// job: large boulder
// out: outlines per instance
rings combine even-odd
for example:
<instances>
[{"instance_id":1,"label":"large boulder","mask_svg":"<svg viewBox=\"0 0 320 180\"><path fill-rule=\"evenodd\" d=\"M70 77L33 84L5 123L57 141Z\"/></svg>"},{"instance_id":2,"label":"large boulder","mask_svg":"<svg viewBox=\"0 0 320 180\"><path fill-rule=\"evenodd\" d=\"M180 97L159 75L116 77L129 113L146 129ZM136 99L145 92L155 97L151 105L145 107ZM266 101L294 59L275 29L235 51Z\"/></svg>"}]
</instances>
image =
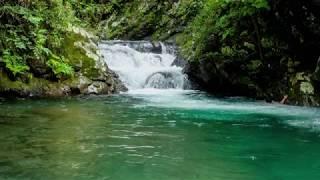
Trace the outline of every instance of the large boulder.
<instances>
[{"instance_id":1,"label":"large boulder","mask_svg":"<svg viewBox=\"0 0 320 180\"><path fill-rule=\"evenodd\" d=\"M0 96L7 97L59 97L82 94L108 94L117 93L121 91L126 91L126 87L122 83L114 72L110 70L100 53L97 44L97 38L83 29L72 27L74 28L70 28L69 32L64 39L63 47L61 49L61 54L70 61L69 63L75 71L73 77L62 79L54 79L52 73L42 62L30 61L30 73L17 77L13 79L6 73L4 68L0 66Z\"/></svg>"}]
</instances>

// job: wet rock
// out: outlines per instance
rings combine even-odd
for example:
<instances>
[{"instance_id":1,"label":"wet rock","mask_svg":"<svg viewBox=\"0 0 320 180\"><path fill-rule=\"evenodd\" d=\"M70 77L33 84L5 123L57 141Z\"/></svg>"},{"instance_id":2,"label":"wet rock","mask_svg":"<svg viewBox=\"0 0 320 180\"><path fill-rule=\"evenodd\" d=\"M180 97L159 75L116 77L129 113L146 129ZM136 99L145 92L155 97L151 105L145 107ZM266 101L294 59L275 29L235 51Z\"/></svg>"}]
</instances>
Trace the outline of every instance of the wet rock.
<instances>
[{"instance_id":1,"label":"wet rock","mask_svg":"<svg viewBox=\"0 0 320 180\"><path fill-rule=\"evenodd\" d=\"M79 79L79 83L78 86L77 86L80 91L81 94L84 94L88 93L88 88L91 83L92 85L92 80L90 80L90 79L86 77L81 75Z\"/></svg>"},{"instance_id":2,"label":"wet rock","mask_svg":"<svg viewBox=\"0 0 320 180\"><path fill-rule=\"evenodd\" d=\"M178 54L175 59L173 63L172 64L173 66L184 67L187 65L187 61L179 54Z\"/></svg>"},{"instance_id":3,"label":"wet rock","mask_svg":"<svg viewBox=\"0 0 320 180\"><path fill-rule=\"evenodd\" d=\"M55 77L53 73L50 69L45 63L44 61L40 60L32 60L30 59L27 61L28 63L29 68L30 66L30 70L35 77L41 77L47 79L55 79Z\"/></svg>"},{"instance_id":4,"label":"wet rock","mask_svg":"<svg viewBox=\"0 0 320 180\"><path fill-rule=\"evenodd\" d=\"M107 94L111 92L108 92L107 85L105 83L99 82L95 82L89 86L88 89L88 94Z\"/></svg>"},{"instance_id":5,"label":"wet rock","mask_svg":"<svg viewBox=\"0 0 320 180\"><path fill-rule=\"evenodd\" d=\"M82 94L106 94L117 93L121 91L125 91L126 89L122 83L115 74L108 68L99 51L99 49L96 43L93 35L80 28L71 28L69 34L64 39L64 47L61 53L65 58L69 60L71 65L76 69L74 76L68 79L54 79L51 77L52 73L41 61L30 61L28 62L31 68L31 73L27 76L22 76L28 78L26 82L16 78L12 80L9 75L2 70L0 72L0 96L5 97L9 96L16 97L61 97Z\"/></svg>"},{"instance_id":6,"label":"wet rock","mask_svg":"<svg viewBox=\"0 0 320 180\"><path fill-rule=\"evenodd\" d=\"M152 48L150 52L160 54L164 51L163 50L160 42L152 42Z\"/></svg>"},{"instance_id":7,"label":"wet rock","mask_svg":"<svg viewBox=\"0 0 320 180\"><path fill-rule=\"evenodd\" d=\"M320 81L320 56L319 56L316 66L315 71L313 75L314 80L319 81Z\"/></svg>"}]
</instances>

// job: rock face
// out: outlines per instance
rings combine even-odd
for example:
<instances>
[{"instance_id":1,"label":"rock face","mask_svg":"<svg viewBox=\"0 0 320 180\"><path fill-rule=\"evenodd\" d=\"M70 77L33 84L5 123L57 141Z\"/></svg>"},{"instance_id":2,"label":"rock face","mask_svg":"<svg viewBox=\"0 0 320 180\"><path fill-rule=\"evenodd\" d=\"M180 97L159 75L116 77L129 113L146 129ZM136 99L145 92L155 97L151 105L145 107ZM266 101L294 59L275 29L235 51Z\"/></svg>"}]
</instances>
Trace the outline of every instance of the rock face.
<instances>
[{"instance_id":1,"label":"rock face","mask_svg":"<svg viewBox=\"0 0 320 180\"><path fill-rule=\"evenodd\" d=\"M82 29L76 28L72 28L65 38L64 46L61 53L72 62L70 63L75 71L75 73L73 77L66 79L56 79L50 71L42 64L36 61L32 62L28 62L31 68L30 73L25 76L12 79L0 64L0 96L5 97L59 97L82 94L108 94L117 93L121 91L126 91L125 87L118 78L118 76L108 68L100 53L97 45L95 42L95 37Z\"/></svg>"},{"instance_id":2,"label":"rock face","mask_svg":"<svg viewBox=\"0 0 320 180\"><path fill-rule=\"evenodd\" d=\"M316 84L316 82L313 78L314 74L311 74L304 72L295 73L291 74L287 74L281 78L277 78L271 79L270 76L249 76L241 73L235 64L218 64L214 61L204 60L204 61L188 63L184 70L188 75L191 81L199 85L199 88L210 92L217 95L228 96L244 96L264 100L268 102L280 102L284 96L288 95L288 99L287 104L295 105L314 106L319 106L320 98L319 90ZM272 74L273 70L271 70L266 72ZM240 64L240 67L246 65Z\"/></svg>"},{"instance_id":3,"label":"rock face","mask_svg":"<svg viewBox=\"0 0 320 180\"><path fill-rule=\"evenodd\" d=\"M266 11L262 12L256 16L258 20L256 24L260 34L256 37L242 33L250 31L251 26L249 21L240 21L243 23L237 29L240 33L228 40L222 42L232 48L232 44L227 44L232 38L236 43L236 48L248 52L243 56L239 53L235 52L233 56L229 56L227 49L222 49L219 39L213 34L209 43L205 44L207 50L201 58L192 60L186 67L185 71L193 81L198 82L202 88L216 94L236 96L245 96L254 98L280 102L284 96L288 95L288 104L299 105L316 106L320 106L320 62L319 58L320 40L320 9L318 1L305 1L271 0L269 2L270 8ZM254 42L260 38L259 43Z\"/></svg>"}]
</instances>

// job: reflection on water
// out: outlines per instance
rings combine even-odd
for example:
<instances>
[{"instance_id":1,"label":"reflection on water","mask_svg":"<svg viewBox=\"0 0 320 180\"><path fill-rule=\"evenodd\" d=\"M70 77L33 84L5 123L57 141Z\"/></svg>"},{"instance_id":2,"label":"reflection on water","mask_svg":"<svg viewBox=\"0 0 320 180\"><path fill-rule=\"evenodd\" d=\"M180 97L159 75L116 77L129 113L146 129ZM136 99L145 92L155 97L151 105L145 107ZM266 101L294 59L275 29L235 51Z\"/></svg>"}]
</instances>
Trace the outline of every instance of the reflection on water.
<instances>
[{"instance_id":1,"label":"reflection on water","mask_svg":"<svg viewBox=\"0 0 320 180\"><path fill-rule=\"evenodd\" d=\"M171 92L167 90L161 92L161 96L154 91L146 92L137 91L117 96L106 97L78 98L66 100L20 100L12 102L1 102L0 107L0 179L157 179L242 179L247 180L266 179L320 179L320 127L319 123L320 111L314 108L301 108L267 104L240 99L215 99L199 92L175 91Z\"/></svg>"}]
</instances>

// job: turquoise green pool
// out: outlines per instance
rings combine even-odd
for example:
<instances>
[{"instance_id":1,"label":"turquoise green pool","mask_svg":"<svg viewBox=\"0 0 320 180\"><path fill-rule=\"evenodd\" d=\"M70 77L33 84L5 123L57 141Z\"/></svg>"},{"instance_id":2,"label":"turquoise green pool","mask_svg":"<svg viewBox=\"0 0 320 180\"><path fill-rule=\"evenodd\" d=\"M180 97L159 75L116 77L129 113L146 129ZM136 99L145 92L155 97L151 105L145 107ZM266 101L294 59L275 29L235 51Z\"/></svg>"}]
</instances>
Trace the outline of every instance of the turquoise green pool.
<instances>
[{"instance_id":1,"label":"turquoise green pool","mask_svg":"<svg viewBox=\"0 0 320 180\"><path fill-rule=\"evenodd\" d=\"M173 90L153 91L143 90L120 95L74 98L55 100L30 100L0 101L0 179L70 179L85 180L89 179L144 180L185 180L189 179L228 180L320 180L320 109L314 108L293 107L252 101L240 98L219 99L197 91L185 91Z\"/></svg>"}]
</instances>

